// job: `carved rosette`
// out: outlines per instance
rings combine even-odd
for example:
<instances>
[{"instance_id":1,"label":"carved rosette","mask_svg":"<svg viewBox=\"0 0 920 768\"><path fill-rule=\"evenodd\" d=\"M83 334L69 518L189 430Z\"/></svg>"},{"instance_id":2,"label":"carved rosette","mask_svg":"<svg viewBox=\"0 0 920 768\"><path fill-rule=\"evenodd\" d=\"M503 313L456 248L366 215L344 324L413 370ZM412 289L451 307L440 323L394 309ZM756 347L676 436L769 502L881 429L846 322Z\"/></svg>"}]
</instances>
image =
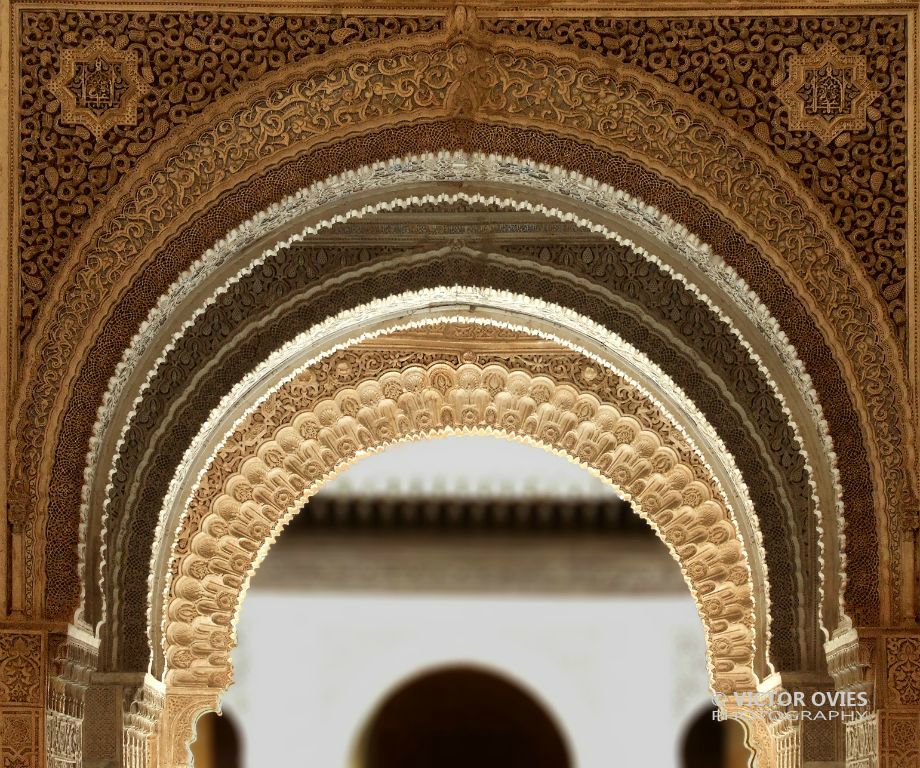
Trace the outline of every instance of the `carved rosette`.
<instances>
[{"instance_id":1,"label":"carved rosette","mask_svg":"<svg viewBox=\"0 0 920 768\"><path fill-rule=\"evenodd\" d=\"M790 56L788 77L777 89L776 94L789 110L789 129L811 131L828 143L841 133L848 131L858 131L866 128L868 107L880 94L866 77L866 60L864 55L844 55L833 42L826 42L818 51Z\"/></svg>"},{"instance_id":2,"label":"carved rosette","mask_svg":"<svg viewBox=\"0 0 920 768\"><path fill-rule=\"evenodd\" d=\"M97 37L87 47L65 49L61 56L61 69L48 87L61 103L61 121L69 125L81 125L89 129L98 141L107 131L118 125L136 125L139 99L150 90L139 74L137 53L132 50L117 51L101 37Z\"/></svg>"}]
</instances>

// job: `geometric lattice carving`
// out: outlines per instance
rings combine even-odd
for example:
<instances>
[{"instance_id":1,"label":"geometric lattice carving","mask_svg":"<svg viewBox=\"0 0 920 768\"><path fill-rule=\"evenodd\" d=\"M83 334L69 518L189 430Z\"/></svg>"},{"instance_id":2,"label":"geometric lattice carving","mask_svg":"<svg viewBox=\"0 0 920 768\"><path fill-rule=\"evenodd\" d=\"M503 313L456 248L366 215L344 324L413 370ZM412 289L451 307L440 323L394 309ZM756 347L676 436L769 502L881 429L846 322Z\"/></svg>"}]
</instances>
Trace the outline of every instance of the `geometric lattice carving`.
<instances>
[{"instance_id":1,"label":"geometric lattice carving","mask_svg":"<svg viewBox=\"0 0 920 768\"><path fill-rule=\"evenodd\" d=\"M749 689L757 683L753 673L753 588L738 530L709 470L657 406L628 382L580 355L569 370L545 369L549 361L515 356L514 367L436 362L414 364L418 353L390 354L351 348L302 371L267 398L239 424L200 480L175 541L163 614L167 686L220 689L230 683L234 623L244 585L279 530L332 473L354 460L359 453L399 441L459 431L499 433L567 455L613 482L653 526L678 560L698 605L707 635L713 686L720 691Z\"/></svg>"},{"instance_id":2,"label":"geometric lattice carving","mask_svg":"<svg viewBox=\"0 0 920 768\"><path fill-rule=\"evenodd\" d=\"M138 54L132 50L116 51L100 36L86 47L65 49L61 55L61 70L48 86L61 103L61 119L65 124L82 125L89 129L98 141L110 129L119 125L136 125L139 100L149 89L138 73Z\"/></svg>"},{"instance_id":3,"label":"geometric lattice carving","mask_svg":"<svg viewBox=\"0 0 920 768\"><path fill-rule=\"evenodd\" d=\"M863 130L866 126L866 109L881 93L874 89L866 76L866 57L861 55L845 55L831 42L827 42L817 51L802 55L791 55L789 62L789 75L775 93L789 110L789 127L793 130L810 130L827 143L842 132Z\"/></svg>"}]
</instances>

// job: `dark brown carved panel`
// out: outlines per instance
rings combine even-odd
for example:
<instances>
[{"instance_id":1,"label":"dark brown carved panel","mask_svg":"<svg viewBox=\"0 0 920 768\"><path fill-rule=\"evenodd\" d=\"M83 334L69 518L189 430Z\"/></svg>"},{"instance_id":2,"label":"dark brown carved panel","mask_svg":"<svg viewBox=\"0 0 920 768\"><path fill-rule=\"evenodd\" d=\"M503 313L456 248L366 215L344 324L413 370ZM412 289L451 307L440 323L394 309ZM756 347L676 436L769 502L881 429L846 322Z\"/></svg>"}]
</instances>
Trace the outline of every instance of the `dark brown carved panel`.
<instances>
[{"instance_id":1,"label":"dark brown carved panel","mask_svg":"<svg viewBox=\"0 0 920 768\"><path fill-rule=\"evenodd\" d=\"M51 276L98 203L152 145L210 103L273 70L340 45L433 31L442 25L439 18L149 13L100 13L29 10L20 14L21 122L21 337L26 337ZM818 200L826 205L860 257L890 311L892 322L903 342L905 335L906 130L905 125L906 17L738 17L740 18L488 20L484 28L499 34L521 35L597 51L660 76L694 98L711 104L768 145L797 172ZM818 48L830 40L843 52L865 55L868 83L881 94L867 106L866 128L841 134L828 143L810 130L791 130L788 110L775 91L788 72L790 57ZM97 140L86 126L68 124L50 88L61 67L63 50L91 45L97 37L138 56L141 76L151 90L138 102L136 125L113 125Z\"/></svg>"},{"instance_id":2,"label":"dark brown carved panel","mask_svg":"<svg viewBox=\"0 0 920 768\"><path fill-rule=\"evenodd\" d=\"M498 34L530 37L594 51L655 74L694 98L713 106L773 149L801 178L816 198L826 206L858 255L885 303L902 344L906 342L906 260L907 176L906 124L907 16L852 16L830 17L805 16L654 19L611 18L531 20L494 19L484 22L487 29ZM811 130L790 130L789 110L775 91L789 73L791 56L819 49L830 41L844 53L865 56L868 85L880 93L868 106L864 128L840 134L828 142Z\"/></svg>"},{"instance_id":3,"label":"dark brown carved panel","mask_svg":"<svg viewBox=\"0 0 920 768\"><path fill-rule=\"evenodd\" d=\"M20 14L20 185L21 337L25 339L52 276L95 208L151 146L207 106L270 71L339 46L434 30L442 23L434 17L418 18L195 13L117 13L27 10ZM66 50L90 47L99 37L117 51L128 51L137 56L141 79L150 89L138 102L135 124L113 124L96 137L86 124L73 124L52 91Z\"/></svg>"}]
</instances>

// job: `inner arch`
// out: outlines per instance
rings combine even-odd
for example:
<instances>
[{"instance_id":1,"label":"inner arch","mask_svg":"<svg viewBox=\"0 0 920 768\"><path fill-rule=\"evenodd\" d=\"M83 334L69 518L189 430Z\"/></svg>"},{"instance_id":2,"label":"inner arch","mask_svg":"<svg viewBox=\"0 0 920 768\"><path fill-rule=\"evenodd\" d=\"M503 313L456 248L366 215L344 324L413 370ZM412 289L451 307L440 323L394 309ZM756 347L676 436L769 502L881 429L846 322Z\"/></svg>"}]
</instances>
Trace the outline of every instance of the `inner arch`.
<instances>
[{"instance_id":1,"label":"inner arch","mask_svg":"<svg viewBox=\"0 0 920 768\"><path fill-rule=\"evenodd\" d=\"M679 427L628 382L591 360L544 341L510 333L535 349L516 351L513 370L507 367L509 338L501 338L501 353L478 352L478 362L462 362L457 352L411 351L396 333L383 340L387 348L357 344L297 373L238 424L201 477L173 543L165 597L163 638L167 685L226 687L230 673L228 655L240 600L252 574L281 528L333 474L367 453L397 442L453 433L490 433L539 445L579 462L617 487L652 524L680 564L706 627L713 687L717 690L745 689L757 683L753 668L754 596L741 539L717 482Z\"/></svg>"},{"instance_id":2,"label":"inner arch","mask_svg":"<svg viewBox=\"0 0 920 768\"><path fill-rule=\"evenodd\" d=\"M327 364L337 350L360 349L373 350L422 347L456 323L476 330L463 344L477 350L476 334L531 334L540 350L554 354L567 349L586 356L581 368L598 372L605 369L627 377L629 388L637 387L656 409L661 408L679 435L688 436L710 472L715 472L715 496L725 500L739 543L743 541L747 567L753 570L757 593L755 601L757 617L750 626L757 632L755 673L765 677L771 670L765 651L769 644L769 587L757 525L743 480L733 468L734 460L687 396L639 352L609 332L562 308L502 292L455 288L409 294L336 316L270 357L257 371L240 383L204 427L187 454L165 500L159 528L160 538L154 548L154 575L150 592L151 647L161 649L159 626L169 620L160 612L163 578L169 583L174 567L169 565L175 553L169 546L169 537L181 523L175 514L186 497L186 511L196 504L193 491L211 470L208 466L221 451L221 442L282 389L289 386L314 363ZM597 473L590 460L573 454L553 439L535 441L583 463ZM308 351L320 338L328 351L304 364ZM502 430L500 425L479 424L502 436L518 439L515 429ZM532 327L526 328L509 323L517 311L524 314ZM478 312L457 315L455 308L465 303L478 305ZM406 320L413 307L423 311L421 320ZM566 328L582 345L558 335ZM507 339L503 339L498 359L505 360ZM386 319L390 312L403 319L401 324ZM503 308L496 316L491 315L487 305ZM458 420L442 432L466 426ZM587 387L597 376L574 385ZM587 329L588 336L576 334L575 328ZM466 354L453 342L454 354ZM408 439L425 437L425 429ZM344 466L329 467L334 474ZM153 668L159 675L162 662ZM257 563L268 549L263 547Z\"/></svg>"}]
</instances>

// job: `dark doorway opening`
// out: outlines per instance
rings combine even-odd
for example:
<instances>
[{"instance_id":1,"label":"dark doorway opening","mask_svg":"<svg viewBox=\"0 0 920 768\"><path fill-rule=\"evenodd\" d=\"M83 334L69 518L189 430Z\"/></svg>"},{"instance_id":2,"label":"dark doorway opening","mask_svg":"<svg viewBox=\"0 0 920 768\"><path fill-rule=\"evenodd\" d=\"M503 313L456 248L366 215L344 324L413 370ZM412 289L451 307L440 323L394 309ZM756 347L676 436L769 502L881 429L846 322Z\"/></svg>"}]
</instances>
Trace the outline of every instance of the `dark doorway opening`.
<instances>
[{"instance_id":1,"label":"dark doorway opening","mask_svg":"<svg viewBox=\"0 0 920 768\"><path fill-rule=\"evenodd\" d=\"M362 768L470 768L570 768L571 763L563 737L546 710L525 691L501 677L473 668L450 668L427 674L408 683L391 695L377 711L364 734L358 764Z\"/></svg>"}]
</instances>

